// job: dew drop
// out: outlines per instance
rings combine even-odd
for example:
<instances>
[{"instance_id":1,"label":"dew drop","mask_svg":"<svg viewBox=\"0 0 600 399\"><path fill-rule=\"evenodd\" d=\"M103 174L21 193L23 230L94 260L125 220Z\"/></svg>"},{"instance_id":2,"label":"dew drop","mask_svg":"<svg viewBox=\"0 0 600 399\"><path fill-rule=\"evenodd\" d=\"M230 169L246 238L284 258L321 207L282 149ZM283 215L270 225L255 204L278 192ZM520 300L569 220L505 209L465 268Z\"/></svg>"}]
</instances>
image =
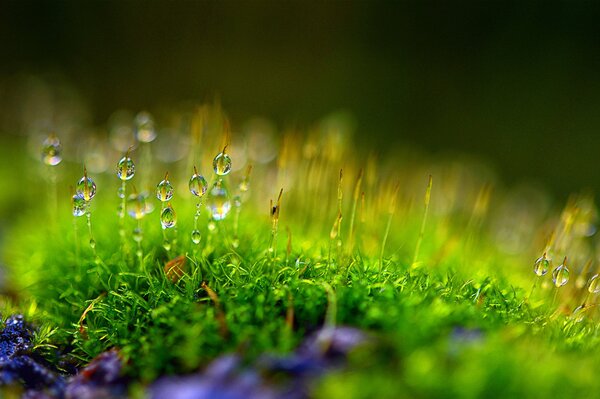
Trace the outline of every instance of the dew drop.
<instances>
[{"instance_id":1,"label":"dew drop","mask_svg":"<svg viewBox=\"0 0 600 399\"><path fill-rule=\"evenodd\" d=\"M221 152L214 158L213 163L213 167L214 171L217 175L222 176L229 174L231 170L232 165L230 156L224 152Z\"/></svg>"},{"instance_id":2,"label":"dew drop","mask_svg":"<svg viewBox=\"0 0 600 399\"><path fill-rule=\"evenodd\" d=\"M77 184L76 189L76 194L82 196L85 201L89 201L95 196L96 192L96 185L93 180L89 177L84 175Z\"/></svg>"},{"instance_id":3,"label":"dew drop","mask_svg":"<svg viewBox=\"0 0 600 399\"><path fill-rule=\"evenodd\" d=\"M191 239L194 244L199 244L201 240L201 234L199 230L195 229L191 232Z\"/></svg>"},{"instance_id":4,"label":"dew drop","mask_svg":"<svg viewBox=\"0 0 600 399\"><path fill-rule=\"evenodd\" d=\"M139 194L144 198L145 207L144 212L145 214L149 214L153 212L155 208L154 204L153 202L149 200L150 196L149 192L145 191L144 191Z\"/></svg>"},{"instance_id":5,"label":"dew drop","mask_svg":"<svg viewBox=\"0 0 600 399\"><path fill-rule=\"evenodd\" d=\"M589 293L596 294L600 293L600 277L597 273L590 279L589 283L588 290Z\"/></svg>"},{"instance_id":6,"label":"dew drop","mask_svg":"<svg viewBox=\"0 0 600 399\"><path fill-rule=\"evenodd\" d=\"M238 195L235 195L233 198L233 203L236 208L240 208L242 204L241 199L242 198Z\"/></svg>"},{"instance_id":7,"label":"dew drop","mask_svg":"<svg viewBox=\"0 0 600 399\"><path fill-rule=\"evenodd\" d=\"M232 245L234 248L238 248L239 246L239 240L238 238L234 238L232 241Z\"/></svg>"},{"instance_id":8,"label":"dew drop","mask_svg":"<svg viewBox=\"0 0 600 399\"><path fill-rule=\"evenodd\" d=\"M142 194L131 194L127 201L127 211L130 216L135 219L140 219L144 217L147 213L147 204L146 197Z\"/></svg>"},{"instance_id":9,"label":"dew drop","mask_svg":"<svg viewBox=\"0 0 600 399\"><path fill-rule=\"evenodd\" d=\"M163 180L157 185L156 194L157 198L162 202L165 202L170 200L173 196L173 187L169 181L165 177L165 180Z\"/></svg>"},{"instance_id":10,"label":"dew drop","mask_svg":"<svg viewBox=\"0 0 600 399\"><path fill-rule=\"evenodd\" d=\"M94 249L96 247L96 243L95 239L91 238L90 237L89 244L92 249Z\"/></svg>"},{"instance_id":11,"label":"dew drop","mask_svg":"<svg viewBox=\"0 0 600 399\"><path fill-rule=\"evenodd\" d=\"M553 272L552 277L553 282L556 287L561 287L568 283L569 279L569 271L565 264L562 264L556 268Z\"/></svg>"},{"instance_id":12,"label":"dew drop","mask_svg":"<svg viewBox=\"0 0 600 399\"><path fill-rule=\"evenodd\" d=\"M157 135L154 123L154 119L150 113L144 111L137 114L135 118L135 136L138 141L146 143L150 143L156 139Z\"/></svg>"},{"instance_id":13,"label":"dew drop","mask_svg":"<svg viewBox=\"0 0 600 399\"><path fill-rule=\"evenodd\" d=\"M219 180L211 189L209 193L208 203L207 203L212 219L218 221L223 220L227 216L231 209L231 204L228 193L221 180Z\"/></svg>"},{"instance_id":14,"label":"dew drop","mask_svg":"<svg viewBox=\"0 0 600 399\"><path fill-rule=\"evenodd\" d=\"M118 197L122 199L123 198L125 197L125 191L123 187L119 187L117 191L117 193Z\"/></svg>"},{"instance_id":15,"label":"dew drop","mask_svg":"<svg viewBox=\"0 0 600 399\"><path fill-rule=\"evenodd\" d=\"M534 273L538 276L544 276L548 272L550 265L550 259L546 258L546 253L539 258L535 261L534 266Z\"/></svg>"},{"instance_id":16,"label":"dew drop","mask_svg":"<svg viewBox=\"0 0 600 399\"><path fill-rule=\"evenodd\" d=\"M192 194L196 196L201 197L206 193L208 184L205 178L201 175L194 173L191 178L189 182L189 189Z\"/></svg>"},{"instance_id":17,"label":"dew drop","mask_svg":"<svg viewBox=\"0 0 600 399\"><path fill-rule=\"evenodd\" d=\"M131 158L125 155L118 163L117 168L117 176L122 180L130 180L134 176L135 172L135 166Z\"/></svg>"},{"instance_id":18,"label":"dew drop","mask_svg":"<svg viewBox=\"0 0 600 399\"><path fill-rule=\"evenodd\" d=\"M87 208L88 204L85 200L82 195L76 194L72 196L72 212L74 216L79 217L85 215Z\"/></svg>"},{"instance_id":19,"label":"dew drop","mask_svg":"<svg viewBox=\"0 0 600 399\"><path fill-rule=\"evenodd\" d=\"M170 241L167 239L166 238L163 242L163 247L166 251L170 251L172 246L171 245Z\"/></svg>"},{"instance_id":20,"label":"dew drop","mask_svg":"<svg viewBox=\"0 0 600 399\"><path fill-rule=\"evenodd\" d=\"M45 139L43 143L42 154L42 161L47 165L54 166L59 164L62 160L61 154L62 148L59 140L56 136L52 134Z\"/></svg>"},{"instance_id":21,"label":"dew drop","mask_svg":"<svg viewBox=\"0 0 600 399\"><path fill-rule=\"evenodd\" d=\"M135 228L133 231L133 240L137 242L141 242L142 241L143 233L141 228Z\"/></svg>"},{"instance_id":22,"label":"dew drop","mask_svg":"<svg viewBox=\"0 0 600 399\"><path fill-rule=\"evenodd\" d=\"M162 210L160 218L162 227L164 229L173 228L176 224L177 220L175 212L171 206L170 204Z\"/></svg>"}]
</instances>

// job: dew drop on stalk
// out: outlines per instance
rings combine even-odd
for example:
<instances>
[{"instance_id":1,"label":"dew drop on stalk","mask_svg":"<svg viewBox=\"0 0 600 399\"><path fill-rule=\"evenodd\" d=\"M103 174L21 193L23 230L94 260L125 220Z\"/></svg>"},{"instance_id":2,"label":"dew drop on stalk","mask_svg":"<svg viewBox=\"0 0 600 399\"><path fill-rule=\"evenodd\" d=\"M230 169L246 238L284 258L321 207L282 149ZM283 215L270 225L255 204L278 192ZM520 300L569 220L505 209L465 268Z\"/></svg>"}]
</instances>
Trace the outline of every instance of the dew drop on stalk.
<instances>
[{"instance_id":1,"label":"dew drop on stalk","mask_svg":"<svg viewBox=\"0 0 600 399\"><path fill-rule=\"evenodd\" d=\"M230 156L226 152L225 154L225 149L215 157L213 161L213 167L214 171L217 175L222 176L229 174L231 170L232 164Z\"/></svg>"},{"instance_id":2,"label":"dew drop on stalk","mask_svg":"<svg viewBox=\"0 0 600 399\"><path fill-rule=\"evenodd\" d=\"M158 200L162 202L166 202L172 199L173 195L173 187L171 183L169 182L168 177L168 173L167 173L164 180L163 180L157 185L156 194Z\"/></svg>"},{"instance_id":3,"label":"dew drop on stalk","mask_svg":"<svg viewBox=\"0 0 600 399\"><path fill-rule=\"evenodd\" d=\"M146 197L142 194L131 194L127 201L127 213L133 218L138 220L143 218L146 215L147 211Z\"/></svg>"},{"instance_id":4,"label":"dew drop on stalk","mask_svg":"<svg viewBox=\"0 0 600 399\"><path fill-rule=\"evenodd\" d=\"M93 249L95 249L96 245L96 242L94 238L90 238L89 243L90 247Z\"/></svg>"},{"instance_id":5,"label":"dew drop on stalk","mask_svg":"<svg viewBox=\"0 0 600 399\"><path fill-rule=\"evenodd\" d=\"M143 234L141 228L135 228L133 231L133 240L139 243L140 242L142 241Z\"/></svg>"},{"instance_id":6,"label":"dew drop on stalk","mask_svg":"<svg viewBox=\"0 0 600 399\"><path fill-rule=\"evenodd\" d=\"M84 175L78 182L76 186L76 194L82 196L85 201L89 201L95 196L96 192L96 185L93 180L84 173Z\"/></svg>"},{"instance_id":7,"label":"dew drop on stalk","mask_svg":"<svg viewBox=\"0 0 600 399\"><path fill-rule=\"evenodd\" d=\"M151 114L144 111L137 114L135 118L135 136L138 141L146 143L149 143L155 140L157 136L153 118Z\"/></svg>"},{"instance_id":8,"label":"dew drop on stalk","mask_svg":"<svg viewBox=\"0 0 600 399\"><path fill-rule=\"evenodd\" d=\"M235 195L233 198L233 203L236 208L240 208L242 204L241 199L242 198L238 195Z\"/></svg>"},{"instance_id":9,"label":"dew drop on stalk","mask_svg":"<svg viewBox=\"0 0 600 399\"><path fill-rule=\"evenodd\" d=\"M160 218L162 228L165 229L171 228L175 226L177 221L175 212L171 206L170 204L162 210Z\"/></svg>"},{"instance_id":10,"label":"dew drop on stalk","mask_svg":"<svg viewBox=\"0 0 600 399\"><path fill-rule=\"evenodd\" d=\"M72 196L72 212L74 216L79 217L85 215L87 208L88 204L85 200L82 195L78 194L76 194Z\"/></svg>"},{"instance_id":11,"label":"dew drop on stalk","mask_svg":"<svg viewBox=\"0 0 600 399\"><path fill-rule=\"evenodd\" d=\"M550 259L547 258L546 253L539 258L535 261L534 266L534 273L538 276L544 276L548 272L550 265Z\"/></svg>"},{"instance_id":12,"label":"dew drop on stalk","mask_svg":"<svg viewBox=\"0 0 600 399\"><path fill-rule=\"evenodd\" d=\"M600 277L597 273L589 280L588 292L592 294L596 294L600 293Z\"/></svg>"},{"instance_id":13,"label":"dew drop on stalk","mask_svg":"<svg viewBox=\"0 0 600 399\"><path fill-rule=\"evenodd\" d=\"M118 163L117 168L117 175L120 179L125 181L130 179L134 176L135 172L135 166L132 159L127 155L121 159Z\"/></svg>"},{"instance_id":14,"label":"dew drop on stalk","mask_svg":"<svg viewBox=\"0 0 600 399\"><path fill-rule=\"evenodd\" d=\"M190 179L189 184L189 189L192 194L196 196L201 197L206 193L208 184L206 180L203 176L198 174L196 168L194 168L194 173Z\"/></svg>"},{"instance_id":15,"label":"dew drop on stalk","mask_svg":"<svg viewBox=\"0 0 600 399\"><path fill-rule=\"evenodd\" d=\"M563 261L563 264L562 264L555 269L554 270L552 275L552 279L554 284L557 288L563 286L568 283L569 279L569 271L565 263Z\"/></svg>"},{"instance_id":16,"label":"dew drop on stalk","mask_svg":"<svg viewBox=\"0 0 600 399\"><path fill-rule=\"evenodd\" d=\"M123 187L119 187L117 191L117 196L122 199L125 197L125 191Z\"/></svg>"},{"instance_id":17,"label":"dew drop on stalk","mask_svg":"<svg viewBox=\"0 0 600 399\"><path fill-rule=\"evenodd\" d=\"M44 140L42 150L42 160L46 165L53 166L58 165L62 160L61 152L62 148L59 140L53 133Z\"/></svg>"},{"instance_id":18,"label":"dew drop on stalk","mask_svg":"<svg viewBox=\"0 0 600 399\"><path fill-rule=\"evenodd\" d=\"M229 199L229 195L226 189L223 184L222 180L219 180L210 190L207 204L211 215L212 219L218 221L223 220L227 216L231 209L231 203Z\"/></svg>"},{"instance_id":19,"label":"dew drop on stalk","mask_svg":"<svg viewBox=\"0 0 600 399\"><path fill-rule=\"evenodd\" d=\"M199 244L201 240L201 234L199 230L195 229L191 232L191 239L194 244Z\"/></svg>"}]
</instances>

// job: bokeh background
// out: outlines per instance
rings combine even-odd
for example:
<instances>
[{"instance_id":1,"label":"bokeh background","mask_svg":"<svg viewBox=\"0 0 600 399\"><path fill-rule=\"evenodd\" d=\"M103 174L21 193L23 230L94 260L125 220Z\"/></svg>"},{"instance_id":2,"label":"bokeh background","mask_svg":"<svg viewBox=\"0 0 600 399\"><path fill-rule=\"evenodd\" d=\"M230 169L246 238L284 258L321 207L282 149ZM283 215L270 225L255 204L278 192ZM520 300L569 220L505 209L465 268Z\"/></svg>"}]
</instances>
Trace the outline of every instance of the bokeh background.
<instances>
[{"instance_id":1,"label":"bokeh background","mask_svg":"<svg viewBox=\"0 0 600 399\"><path fill-rule=\"evenodd\" d=\"M596 2L533 2L361 1L357 2L223 1L216 2L118 1L112 2L2 1L0 5L0 121L3 136L12 134L11 118L20 111L19 90L34 77L72 90L89 112L90 123L102 125L116 108L149 109L175 102L219 99L234 121L253 115L269 116L280 128L296 125L305 126L331 112L343 111L352 114L356 125L355 140L388 156L406 145L435 157L454 152L490 162L505 183L536 182L552 191L557 199L587 187L600 194L598 174L600 138L600 5Z\"/></svg>"}]
</instances>

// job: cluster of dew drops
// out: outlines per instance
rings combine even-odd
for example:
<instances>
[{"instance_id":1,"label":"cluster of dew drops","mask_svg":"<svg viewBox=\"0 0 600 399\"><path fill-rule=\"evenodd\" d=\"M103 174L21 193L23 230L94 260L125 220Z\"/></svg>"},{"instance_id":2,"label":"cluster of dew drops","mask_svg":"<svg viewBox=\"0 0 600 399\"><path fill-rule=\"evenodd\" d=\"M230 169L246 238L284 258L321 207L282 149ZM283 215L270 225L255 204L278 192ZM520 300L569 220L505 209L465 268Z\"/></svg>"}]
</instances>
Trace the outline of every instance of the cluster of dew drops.
<instances>
[{"instance_id":1,"label":"cluster of dew drops","mask_svg":"<svg viewBox=\"0 0 600 399\"><path fill-rule=\"evenodd\" d=\"M207 206L210 214L211 220L218 221L225 219L230 212L232 207L228 192L221 177L228 175L232 169L232 160L225 147L213 160L213 169L217 177L216 181L208 191L209 185L205 177L194 168L194 172L189 181L189 191L198 199L194 227L191 233L191 239L194 244L200 244L201 234L197 226L197 221L201 208L201 201L208 192L208 199ZM84 166L84 175L76 184L75 193L71 196L72 206L72 214L76 217L87 215L89 222L90 214L90 204L96 193L96 183L88 176ZM157 184L156 191L156 197L163 205L160 216L161 225L163 229L169 229L175 227L177 222L176 214L170 202L174 194L174 188L168 177L168 172L164 179ZM134 219L139 220L153 211L154 207L148 199L149 194L145 192L133 192L127 197L125 209L121 206L119 210L121 218L125 212ZM42 154L42 161L47 165L56 167L62 160L62 147L57 135L51 134L43 141ZM117 162L116 175L123 183L132 179L135 174L135 165L128 152ZM151 142L156 136L151 118L145 118L137 117L137 140L144 142ZM124 184L117 191L118 196L125 201L126 191ZM134 240L141 241L141 231L134 229ZM244 192L248 189L246 179L240 185L240 191ZM233 200L236 206L240 206L240 199L238 195ZM95 248L95 242L92 237L90 241L91 246ZM214 225L209 224L209 229L214 229Z\"/></svg>"},{"instance_id":2,"label":"cluster of dew drops","mask_svg":"<svg viewBox=\"0 0 600 399\"><path fill-rule=\"evenodd\" d=\"M567 258L565 257L562 263L553 270L552 275L552 280L555 287L559 288L565 285L569 282L570 272L567 263ZM552 261L549 256L545 253L535 261L533 269L534 273L537 277L542 277L546 275L550 269ZM587 291L591 294L600 294L600 274L594 274L587 283Z\"/></svg>"}]
</instances>

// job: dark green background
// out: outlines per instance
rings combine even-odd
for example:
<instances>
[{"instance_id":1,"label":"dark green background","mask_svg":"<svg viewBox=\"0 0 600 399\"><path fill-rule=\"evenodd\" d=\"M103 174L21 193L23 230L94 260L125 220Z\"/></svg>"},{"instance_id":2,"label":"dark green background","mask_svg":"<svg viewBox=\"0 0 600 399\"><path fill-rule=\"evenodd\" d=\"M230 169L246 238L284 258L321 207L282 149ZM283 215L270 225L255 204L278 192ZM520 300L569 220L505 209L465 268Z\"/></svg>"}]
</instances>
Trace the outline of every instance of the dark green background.
<instances>
[{"instance_id":1,"label":"dark green background","mask_svg":"<svg viewBox=\"0 0 600 399\"><path fill-rule=\"evenodd\" d=\"M588 186L600 193L600 180L597 173L600 144L600 13L597 2L366 2L0 2L1 79L10 79L18 73L59 74L76 87L93 110L96 123L103 123L115 108L141 109L175 101L212 99L217 94L234 118L257 114L273 118L281 125L311 122L332 111L344 109L354 113L358 123L358 141L389 150L389 142L414 144L431 152L460 151L490 160L508 183L531 179L540 181L561 196Z\"/></svg>"}]
</instances>

